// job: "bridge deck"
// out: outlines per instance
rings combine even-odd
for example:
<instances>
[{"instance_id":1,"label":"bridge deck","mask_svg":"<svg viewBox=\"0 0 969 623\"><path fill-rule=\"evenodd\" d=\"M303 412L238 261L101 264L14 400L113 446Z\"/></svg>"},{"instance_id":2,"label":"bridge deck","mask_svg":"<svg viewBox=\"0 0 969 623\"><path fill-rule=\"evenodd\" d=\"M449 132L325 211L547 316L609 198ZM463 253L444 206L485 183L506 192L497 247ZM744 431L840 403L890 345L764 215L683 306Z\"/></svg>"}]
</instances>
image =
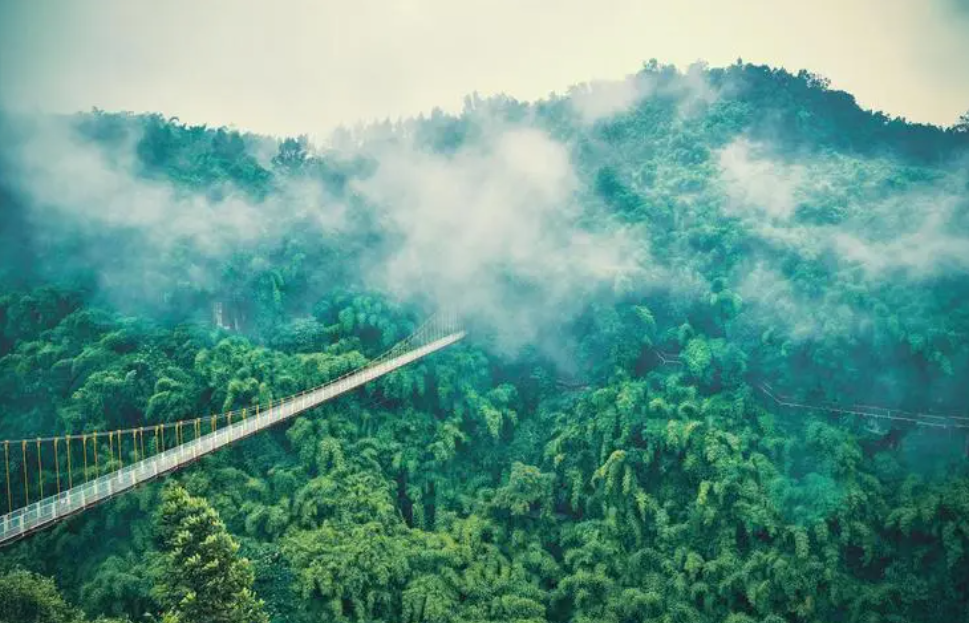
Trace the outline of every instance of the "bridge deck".
<instances>
[{"instance_id":1,"label":"bridge deck","mask_svg":"<svg viewBox=\"0 0 969 623\"><path fill-rule=\"evenodd\" d=\"M140 484L181 468L221 448L321 404L414 361L457 342L465 336L465 332L456 332L381 363L370 365L344 378L293 397L272 408L195 439L131 464L119 470L66 490L57 495L50 496L0 517L0 545L4 545L135 487Z\"/></svg>"}]
</instances>

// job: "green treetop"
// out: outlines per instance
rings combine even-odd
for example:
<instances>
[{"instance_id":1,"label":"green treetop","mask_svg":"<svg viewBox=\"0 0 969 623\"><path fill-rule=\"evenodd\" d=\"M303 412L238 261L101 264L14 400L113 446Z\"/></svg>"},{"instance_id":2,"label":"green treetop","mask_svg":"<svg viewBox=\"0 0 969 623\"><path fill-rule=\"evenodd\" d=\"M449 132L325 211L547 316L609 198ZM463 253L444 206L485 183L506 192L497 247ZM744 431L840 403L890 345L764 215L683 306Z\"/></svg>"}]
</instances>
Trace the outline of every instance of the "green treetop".
<instances>
[{"instance_id":1,"label":"green treetop","mask_svg":"<svg viewBox=\"0 0 969 623\"><path fill-rule=\"evenodd\" d=\"M191 496L183 487L176 486L166 489L158 520L158 530L161 548L165 551L165 572L157 588L159 601L167 610L165 623L268 623L262 601L257 599L252 590L254 576L249 560L236 556L239 546L227 531L217 512L204 500Z\"/></svg>"}]
</instances>

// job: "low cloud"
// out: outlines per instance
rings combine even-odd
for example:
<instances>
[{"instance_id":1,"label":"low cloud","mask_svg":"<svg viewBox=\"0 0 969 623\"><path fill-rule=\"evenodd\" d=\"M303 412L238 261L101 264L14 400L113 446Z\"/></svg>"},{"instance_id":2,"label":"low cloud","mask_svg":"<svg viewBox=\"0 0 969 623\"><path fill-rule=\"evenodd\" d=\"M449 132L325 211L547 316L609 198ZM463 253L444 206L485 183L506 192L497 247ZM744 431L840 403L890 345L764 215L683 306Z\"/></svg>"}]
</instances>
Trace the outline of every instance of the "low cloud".
<instances>
[{"instance_id":1,"label":"low cloud","mask_svg":"<svg viewBox=\"0 0 969 623\"><path fill-rule=\"evenodd\" d=\"M198 192L144 176L137 154L138 135L129 136L122 146L107 147L80 136L70 121L41 123L2 150L5 165L34 233L58 252L74 247L72 259L96 274L104 294L117 303L143 308L177 286L209 294L223 291L226 263L260 257L297 228L302 238L319 236L320 244L339 248L338 238L372 241L357 265L349 267L363 285L405 301L427 303L459 312L466 320L495 334L499 347L509 352L540 339L540 334L573 318L594 295L598 300L642 285L648 260L645 236L579 204L579 183L568 147L541 131L493 120L484 137L445 155L423 149L411 133L380 132L366 137L341 156L365 158L373 164L371 172L351 179L352 210L313 179L276 177L273 191L262 201L228 184ZM347 254L339 260L349 264L359 261Z\"/></svg>"},{"instance_id":2,"label":"low cloud","mask_svg":"<svg viewBox=\"0 0 969 623\"><path fill-rule=\"evenodd\" d=\"M727 199L727 211L732 214L762 216L784 221L793 215L797 204L796 191L805 179L805 167L797 164L785 164L766 156L764 146L742 138L729 144L718 152L718 160Z\"/></svg>"},{"instance_id":3,"label":"low cloud","mask_svg":"<svg viewBox=\"0 0 969 623\"><path fill-rule=\"evenodd\" d=\"M455 309L466 318L494 329L502 347L511 348L534 340L546 324L559 322L578 310L590 293L620 289L623 280L639 274L648 254L643 243L627 229L609 228L607 219L590 219L574 198L579 185L567 147L534 128L509 127L489 133L483 141L446 156L419 150L409 143L385 146L374 155L379 165L374 175L356 184L356 190L377 208L382 226L395 242L384 262L373 269L368 277L382 288L399 296L430 295L440 306Z\"/></svg>"},{"instance_id":4,"label":"low cloud","mask_svg":"<svg viewBox=\"0 0 969 623\"><path fill-rule=\"evenodd\" d=\"M49 248L81 253L71 259L94 271L105 294L116 302L156 299L177 284L190 284L198 291L215 287L220 279L219 263L240 248L250 248L283 235L294 222L323 236L342 230L346 221L346 206L329 196L320 183L289 180L262 202L226 183L203 194L178 188L166 180L148 179L141 174L135 147L140 137L132 131L119 146L106 147L81 135L71 119L44 118L22 121L29 129L0 149L8 188L26 209L26 221L31 227L31 234ZM52 271L59 268L47 258Z\"/></svg>"},{"instance_id":5,"label":"low cloud","mask_svg":"<svg viewBox=\"0 0 969 623\"><path fill-rule=\"evenodd\" d=\"M909 173L887 161L815 156L779 158L769 145L740 138L719 151L720 180L726 195L725 214L740 218L750 232L773 249L787 251L812 262L828 252L844 267L861 266L871 281L901 276L909 280L922 280L969 269L969 195L966 174L955 171L912 174L912 180L901 177Z\"/></svg>"},{"instance_id":6,"label":"low cloud","mask_svg":"<svg viewBox=\"0 0 969 623\"><path fill-rule=\"evenodd\" d=\"M643 81L632 78L620 81L597 81L573 87L569 92L570 104L584 122L588 124L627 111L639 101L652 93L652 86Z\"/></svg>"},{"instance_id":7,"label":"low cloud","mask_svg":"<svg viewBox=\"0 0 969 623\"><path fill-rule=\"evenodd\" d=\"M859 336L870 332L877 318L853 293L872 292L886 288L915 290L935 287L934 280L965 274L969 271L969 196L966 173L956 170L906 168L888 158L857 158L843 154L783 154L776 146L741 138L721 149L715 161L719 166L719 183L725 195L723 215L737 220L747 238L744 260L734 277L734 287L744 300L743 325L754 335L772 326L787 340L797 342L835 336ZM831 288L835 282L852 285ZM884 300L898 300L893 293Z\"/></svg>"},{"instance_id":8,"label":"low cloud","mask_svg":"<svg viewBox=\"0 0 969 623\"><path fill-rule=\"evenodd\" d=\"M718 93L709 83L704 72L705 65L699 63L690 66L685 73L676 72L671 68L662 71L655 67L617 81L594 81L574 86L568 92L570 106L578 115L582 122L588 125L626 112L640 103L653 97L667 97L677 101L677 113L681 116L690 116L703 106L711 103L717 99Z\"/></svg>"},{"instance_id":9,"label":"low cloud","mask_svg":"<svg viewBox=\"0 0 969 623\"><path fill-rule=\"evenodd\" d=\"M870 313L839 299L835 292L823 291L819 294L808 294L798 287L797 283L763 261L759 261L745 273L737 289L745 304L745 324L757 329L757 335L768 329L774 329L776 335L794 343L822 339L826 336L841 335L858 335L870 328L873 318Z\"/></svg>"},{"instance_id":10,"label":"low cloud","mask_svg":"<svg viewBox=\"0 0 969 623\"><path fill-rule=\"evenodd\" d=\"M930 214L916 231L887 240L867 240L860 236L843 232L834 232L832 239L833 246L846 261L858 263L872 276L880 276L901 272L911 279L930 278L955 271L964 272L969 270L969 236L952 234L944 214Z\"/></svg>"}]
</instances>

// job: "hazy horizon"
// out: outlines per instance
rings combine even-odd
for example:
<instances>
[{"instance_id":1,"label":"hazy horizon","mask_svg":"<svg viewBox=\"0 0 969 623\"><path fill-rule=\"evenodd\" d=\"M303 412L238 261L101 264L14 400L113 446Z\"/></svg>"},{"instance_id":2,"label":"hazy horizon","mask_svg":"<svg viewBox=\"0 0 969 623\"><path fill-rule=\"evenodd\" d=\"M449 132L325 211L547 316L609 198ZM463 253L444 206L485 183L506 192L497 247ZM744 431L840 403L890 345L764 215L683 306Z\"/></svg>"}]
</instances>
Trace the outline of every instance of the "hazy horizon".
<instances>
[{"instance_id":1,"label":"hazy horizon","mask_svg":"<svg viewBox=\"0 0 969 623\"><path fill-rule=\"evenodd\" d=\"M196 5L180 0L159 5L140 1L28 2L14 0L0 4L0 106L10 109L70 112L94 108L160 113L188 122L230 126L272 135L323 134L339 126L429 113L434 107L459 112L465 95L503 93L521 100L535 100L588 81L619 79L636 72L650 57L683 69L696 60L723 67L738 60L781 67L794 73L803 68L830 78L833 88L850 92L862 106L918 122L949 126L969 108L969 74L962 59L969 58L969 6L961 0L934 0L921 6L903 1L840 3L828 0L810 5L746 0L729 5L696 0L665 7L654 2L616 2L607 10L572 1L559 3L553 13L539 3L410 1L319 4L290 0L269 5L256 2L212 2Z\"/></svg>"}]
</instances>

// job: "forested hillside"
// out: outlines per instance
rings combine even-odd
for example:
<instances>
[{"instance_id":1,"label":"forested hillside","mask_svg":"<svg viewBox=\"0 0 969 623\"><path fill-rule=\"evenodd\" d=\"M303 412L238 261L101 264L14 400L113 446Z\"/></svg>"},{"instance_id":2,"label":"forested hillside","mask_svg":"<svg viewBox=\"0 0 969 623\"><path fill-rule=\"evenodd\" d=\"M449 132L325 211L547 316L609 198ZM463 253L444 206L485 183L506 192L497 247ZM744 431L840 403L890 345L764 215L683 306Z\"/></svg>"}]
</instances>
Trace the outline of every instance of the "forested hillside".
<instances>
[{"instance_id":1,"label":"forested hillside","mask_svg":"<svg viewBox=\"0 0 969 623\"><path fill-rule=\"evenodd\" d=\"M471 96L462 112L343 129L321 145L193 125L160 116L95 111L66 117L3 115L0 127L0 439L16 439L152 425L266 402L330 380L386 350L437 308L457 312L470 338L295 420L0 551L0 621L316 621L435 623L510 622L969 622L969 431L778 406L761 389L765 384L806 404L873 405L924 414L969 415L969 117L945 130L863 110L819 76L739 63L719 70L696 64L684 72L652 62L626 81L588 84L534 103Z\"/></svg>"}]
</instances>

